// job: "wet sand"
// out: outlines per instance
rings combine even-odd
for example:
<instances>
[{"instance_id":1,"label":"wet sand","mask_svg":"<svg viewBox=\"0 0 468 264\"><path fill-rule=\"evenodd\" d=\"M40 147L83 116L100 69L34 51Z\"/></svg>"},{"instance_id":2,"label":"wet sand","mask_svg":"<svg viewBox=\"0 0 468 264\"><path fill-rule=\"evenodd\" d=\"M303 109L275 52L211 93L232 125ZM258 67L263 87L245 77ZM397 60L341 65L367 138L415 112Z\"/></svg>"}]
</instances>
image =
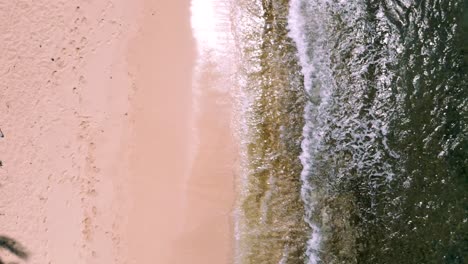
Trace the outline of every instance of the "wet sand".
<instances>
[{"instance_id":1,"label":"wet sand","mask_svg":"<svg viewBox=\"0 0 468 264\"><path fill-rule=\"evenodd\" d=\"M231 128L232 101L228 92L218 90L221 83L224 87L228 84L222 81L222 75L211 69L205 68L198 81L200 93L197 99L199 110L194 117L196 131L195 131L197 146L193 152L191 169L185 184L184 197L184 214L182 226L176 245L179 251L175 263L233 263L233 243L234 237L233 230L234 182L236 173L237 151Z\"/></svg>"},{"instance_id":2,"label":"wet sand","mask_svg":"<svg viewBox=\"0 0 468 264\"><path fill-rule=\"evenodd\" d=\"M231 177L218 177L230 174L230 169L213 166L212 158L222 163L234 156L231 142L225 140L230 128L217 122L227 113L211 103L220 95L207 96L206 114L196 123L202 125L199 151L190 170L191 129L190 124L192 96L191 87L195 50L190 28L189 1L128 1L118 0L103 2L56 0L30 3L13 1L0 4L0 44L3 48L0 57L0 125L5 137L0 139L1 159L4 163L0 170L0 233L17 239L31 252L30 263L231 263L232 246L232 225L229 216L234 195ZM20 261L8 255L6 261Z\"/></svg>"}]
</instances>

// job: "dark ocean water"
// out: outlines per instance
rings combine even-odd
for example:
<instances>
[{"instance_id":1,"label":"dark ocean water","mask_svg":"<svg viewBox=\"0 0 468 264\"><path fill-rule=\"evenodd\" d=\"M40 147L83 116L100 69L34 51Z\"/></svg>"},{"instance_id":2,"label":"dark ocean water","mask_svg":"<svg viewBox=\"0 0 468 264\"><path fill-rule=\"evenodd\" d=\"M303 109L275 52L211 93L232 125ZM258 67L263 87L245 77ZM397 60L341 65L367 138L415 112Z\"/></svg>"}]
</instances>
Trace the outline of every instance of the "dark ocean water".
<instances>
[{"instance_id":1,"label":"dark ocean water","mask_svg":"<svg viewBox=\"0 0 468 264\"><path fill-rule=\"evenodd\" d=\"M232 2L231 18L238 59L237 82L242 91L240 107L243 125L243 177L237 217L237 263L468 263L468 1L458 0L411 0L354 1L310 0L238 0Z\"/></svg>"}]
</instances>

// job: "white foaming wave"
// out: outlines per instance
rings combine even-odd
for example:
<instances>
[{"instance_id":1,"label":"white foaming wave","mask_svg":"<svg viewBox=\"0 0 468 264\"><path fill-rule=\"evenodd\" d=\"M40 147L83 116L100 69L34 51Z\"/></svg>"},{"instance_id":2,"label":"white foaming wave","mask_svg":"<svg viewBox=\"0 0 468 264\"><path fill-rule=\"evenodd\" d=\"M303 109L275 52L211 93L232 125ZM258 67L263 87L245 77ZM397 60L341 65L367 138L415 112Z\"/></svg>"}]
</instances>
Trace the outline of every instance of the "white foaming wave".
<instances>
[{"instance_id":1,"label":"white foaming wave","mask_svg":"<svg viewBox=\"0 0 468 264\"><path fill-rule=\"evenodd\" d=\"M194 77L197 78L207 65L214 66L213 70L222 74L228 79L232 77L234 70L233 63L234 59L233 56L234 44L231 30L230 13L231 5L230 0L191 0L191 22L192 32L196 42L198 52ZM228 92L227 86L220 85L212 88L221 91Z\"/></svg>"},{"instance_id":2,"label":"white foaming wave","mask_svg":"<svg viewBox=\"0 0 468 264\"><path fill-rule=\"evenodd\" d=\"M301 196L305 203L305 220L313 231L308 241L306 254L307 254L309 264L314 264L318 263L319 259L318 255L314 252L318 252L320 245L320 234L319 227L312 220L311 215L314 207L309 198L307 198L312 196L313 188L306 179L310 172L310 165L311 155L309 151L311 143L307 136L310 135L312 128L307 116L305 116L305 124L303 130L303 140L301 144L302 151L300 158L303 168L301 175L302 185L301 192ZM290 3L290 7L288 21L289 36L295 41L298 52L298 56L304 78L304 85L306 92L310 94L310 90L312 86L311 74L314 69L313 65L307 55L307 36L304 31L306 24L304 16L302 14L302 8L303 1L299 0L292 0ZM310 102L308 101L306 106L305 113L309 112L309 111L312 106Z\"/></svg>"},{"instance_id":3,"label":"white foaming wave","mask_svg":"<svg viewBox=\"0 0 468 264\"><path fill-rule=\"evenodd\" d=\"M289 36L295 41L298 52L298 56L304 78L304 85L310 99L305 109L305 125L303 131L302 152L300 158L303 168L301 178L303 183L301 192L306 208L306 220L313 230L309 240L307 253L310 264L320 262L319 253L321 249L322 236L318 224L313 222L311 216L318 213L315 209L317 205L315 197L317 192L308 180L313 176L315 155L320 149L323 138L323 128L331 92L337 85L331 72L330 53L332 48L330 45L338 41L326 27L331 23L328 10L335 11L347 10L341 18L349 20L345 25L359 25L356 19L366 15L361 1L352 2L342 1L338 2L323 0L292 0L290 4L289 23ZM374 154L366 152L366 144L371 145L381 136L385 151L392 157L397 158L398 154L393 152L386 143L386 131L388 124L388 108L386 99L390 93L388 88L391 84L392 80L386 65L393 62L402 48L398 41L398 34L392 34L393 28L383 15L378 15L378 32L384 36L383 41L387 48L376 56L371 53L366 55L367 63L354 59L351 66L353 82L346 84L354 86L349 88L358 91L365 90L366 83L359 79L370 62L376 63L382 71L377 83L378 92L376 101L373 106L367 119L363 120L351 118L349 121L356 123L348 126L352 128L362 128L362 132L357 134L356 129L352 129L358 149L354 152L358 157L353 157L361 167L365 165L369 168L375 166L374 162L385 154L378 151ZM368 47L360 46L358 40L366 38L357 31L349 39L341 38L337 49L348 50L347 44L352 42L356 47L353 54L357 59L359 54L369 52ZM384 172L374 171L374 175L386 178L390 182L393 174L388 164L383 164ZM371 128L366 128L369 123L373 124ZM349 125L342 124L343 129ZM336 41L330 44L326 41ZM380 109L386 109L383 113Z\"/></svg>"},{"instance_id":4,"label":"white foaming wave","mask_svg":"<svg viewBox=\"0 0 468 264\"><path fill-rule=\"evenodd\" d=\"M312 220L312 215L316 213L317 202L315 188L308 180L314 170L313 167L314 154L320 146L323 137L320 115L327 108L332 88L335 85L330 71L326 41L327 32L326 27L327 22L324 16L320 16L320 11L324 10L328 1L315 1L291 0L288 21L289 36L293 39L296 44L298 57L304 78L304 87L309 97L304 111L305 123L303 130L303 140L301 144L302 151L300 158L303 168L301 175L302 185L301 192L301 196L305 204L305 220L312 229L308 243L306 252L308 259L308 264L315 264L320 262L319 253L321 249L321 242L322 238L320 226Z\"/></svg>"},{"instance_id":5,"label":"white foaming wave","mask_svg":"<svg viewBox=\"0 0 468 264\"><path fill-rule=\"evenodd\" d=\"M201 52L206 49L213 50L224 50L225 48L226 41L229 41L230 35L229 31L230 27L229 13L230 11L230 2L225 0L191 0L191 24L194 36L197 42L198 48Z\"/></svg>"},{"instance_id":6,"label":"white foaming wave","mask_svg":"<svg viewBox=\"0 0 468 264\"><path fill-rule=\"evenodd\" d=\"M232 35L230 29L230 0L192 0L190 8L191 14L191 22L192 34L196 41L197 51L197 55L195 64L192 75L192 110L191 125L194 145L193 143L192 157L196 153L198 148L197 129L195 125L195 120L200 114L200 96L209 90L213 90L229 94L232 86L232 77L234 69L232 65L233 59L232 53L233 47ZM217 75L217 81L213 81L210 85L202 84L204 78L204 74L208 71Z\"/></svg>"}]
</instances>

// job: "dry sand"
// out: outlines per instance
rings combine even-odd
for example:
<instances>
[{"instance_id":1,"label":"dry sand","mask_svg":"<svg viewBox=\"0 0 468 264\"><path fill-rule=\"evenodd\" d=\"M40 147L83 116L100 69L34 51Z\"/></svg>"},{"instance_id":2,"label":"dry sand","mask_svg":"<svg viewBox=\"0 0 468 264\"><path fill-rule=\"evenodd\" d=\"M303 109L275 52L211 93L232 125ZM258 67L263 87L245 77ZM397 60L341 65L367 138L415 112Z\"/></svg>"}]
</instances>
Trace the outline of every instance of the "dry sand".
<instances>
[{"instance_id":1,"label":"dry sand","mask_svg":"<svg viewBox=\"0 0 468 264\"><path fill-rule=\"evenodd\" d=\"M203 97L201 114L197 119L200 144L192 163L189 167L190 132L192 67L195 59L195 51L189 23L189 0L177 1L168 0L146 1L42 0L38 1L1 1L0 7L0 127L6 137L0 139L0 158L3 162L0 172L0 234L11 236L26 246L32 254L28 263L226 263L232 263L232 227L230 214L233 198L232 166L235 155L229 127L229 107L215 103L226 94L207 94Z\"/></svg>"}]
</instances>

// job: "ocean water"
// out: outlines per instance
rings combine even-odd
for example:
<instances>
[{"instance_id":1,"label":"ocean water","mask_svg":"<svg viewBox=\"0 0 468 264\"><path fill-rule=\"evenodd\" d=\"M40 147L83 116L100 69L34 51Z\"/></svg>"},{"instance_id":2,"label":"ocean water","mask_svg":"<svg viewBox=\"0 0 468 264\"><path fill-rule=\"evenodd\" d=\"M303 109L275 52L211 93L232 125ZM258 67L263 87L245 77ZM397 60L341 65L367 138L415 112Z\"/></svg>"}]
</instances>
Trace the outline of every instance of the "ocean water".
<instances>
[{"instance_id":1,"label":"ocean water","mask_svg":"<svg viewBox=\"0 0 468 264\"><path fill-rule=\"evenodd\" d=\"M223 3L223 15L229 26L222 30L229 38L231 44L220 47L229 50L229 58L231 87L230 92L236 100L236 119L233 123L241 145L241 162L238 185L239 193L235 215L236 263L468 263L468 0L227 0L214 2Z\"/></svg>"}]
</instances>

